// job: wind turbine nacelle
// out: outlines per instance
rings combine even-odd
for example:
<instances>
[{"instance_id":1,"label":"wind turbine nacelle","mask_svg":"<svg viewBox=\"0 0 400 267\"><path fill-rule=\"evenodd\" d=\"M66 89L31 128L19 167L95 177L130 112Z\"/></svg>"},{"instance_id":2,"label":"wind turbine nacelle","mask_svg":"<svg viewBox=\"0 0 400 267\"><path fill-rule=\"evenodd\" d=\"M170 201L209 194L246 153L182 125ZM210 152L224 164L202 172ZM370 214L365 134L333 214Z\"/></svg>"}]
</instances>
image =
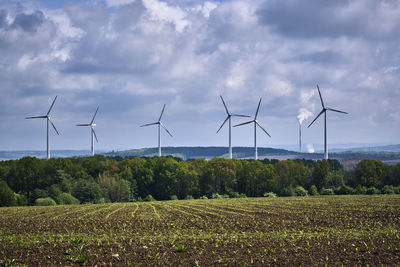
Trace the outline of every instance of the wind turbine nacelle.
<instances>
[{"instance_id":1,"label":"wind turbine nacelle","mask_svg":"<svg viewBox=\"0 0 400 267\"><path fill-rule=\"evenodd\" d=\"M95 127L97 125L95 124L91 124L91 127Z\"/></svg>"}]
</instances>

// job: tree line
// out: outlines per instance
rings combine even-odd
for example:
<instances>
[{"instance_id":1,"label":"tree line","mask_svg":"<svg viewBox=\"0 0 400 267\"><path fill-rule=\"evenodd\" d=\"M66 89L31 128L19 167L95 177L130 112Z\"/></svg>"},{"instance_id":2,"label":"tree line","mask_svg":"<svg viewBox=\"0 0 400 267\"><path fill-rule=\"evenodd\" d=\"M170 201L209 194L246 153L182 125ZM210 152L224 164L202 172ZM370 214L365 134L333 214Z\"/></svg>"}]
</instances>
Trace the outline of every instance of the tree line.
<instances>
[{"instance_id":1,"label":"tree line","mask_svg":"<svg viewBox=\"0 0 400 267\"><path fill-rule=\"evenodd\" d=\"M400 193L400 163L388 166L380 161L366 159L361 161L351 169L344 169L340 162L336 160L321 161L303 160L243 160L216 158L210 160L194 159L185 161L171 157L162 157L146 158L138 157L126 158L98 155L91 157L58 158L47 160L30 157L0 162L0 206L27 205L45 205L119 202L202 198L278 196L333 194L387 194Z\"/></svg>"}]
</instances>

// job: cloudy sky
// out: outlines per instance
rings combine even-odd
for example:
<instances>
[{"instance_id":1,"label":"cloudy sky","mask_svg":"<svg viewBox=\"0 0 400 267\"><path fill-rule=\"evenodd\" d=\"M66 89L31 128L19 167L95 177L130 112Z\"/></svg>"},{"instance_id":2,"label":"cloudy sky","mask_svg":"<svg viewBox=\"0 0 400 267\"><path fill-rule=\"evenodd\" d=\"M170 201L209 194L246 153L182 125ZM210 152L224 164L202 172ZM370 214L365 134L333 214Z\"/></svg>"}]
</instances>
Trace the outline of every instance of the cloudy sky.
<instances>
[{"instance_id":1,"label":"cloudy sky","mask_svg":"<svg viewBox=\"0 0 400 267\"><path fill-rule=\"evenodd\" d=\"M157 127L140 128L139 125L157 120L164 103L166 108L163 118L164 123L175 137L171 138L163 132L162 141L165 146L227 146L228 128L223 128L219 134L215 132L227 116L218 95L222 94L231 112L254 115L260 96L262 100L258 119L273 137L269 138L259 131L258 144L264 147L298 143L298 117L300 113L314 115L304 120L304 129L320 111L320 102L315 87L319 83L326 106L347 111L349 115L328 113L329 143L399 143L400 129L400 0L319 0L297 1L264 0L212 1L184 0L78 0L0 1L0 150L45 149L45 120L24 120L26 116L41 115L46 113L54 97L59 96L50 115L61 135L50 134L52 149L89 149L91 130L73 125L89 122L97 106L100 105L96 130L99 140L97 148L104 150L155 147L157 142ZM249 125L233 129L233 146L253 146L253 128ZM303 131L303 144L323 143L323 120L318 120L312 127ZM234 118L234 124L245 121L240 118Z\"/></svg>"}]
</instances>

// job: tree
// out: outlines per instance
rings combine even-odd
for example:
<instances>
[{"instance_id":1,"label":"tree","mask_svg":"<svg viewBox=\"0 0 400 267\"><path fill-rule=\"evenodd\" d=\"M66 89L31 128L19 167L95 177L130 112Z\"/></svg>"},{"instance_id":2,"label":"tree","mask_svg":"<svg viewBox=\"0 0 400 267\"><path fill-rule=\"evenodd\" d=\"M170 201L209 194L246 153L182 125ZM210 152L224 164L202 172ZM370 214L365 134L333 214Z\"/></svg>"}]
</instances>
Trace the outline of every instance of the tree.
<instances>
[{"instance_id":1,"label":"tree","mask_svg":"<svg viewBox=\"0 0 400 267\"><path fill-rule=\"evenodd\" d=\"M32 191L36 188L40 188L44 189L52 183L48 176L45 175L44 168L44 161L33 157L25 157L15 162L16 163L10 171L9 176L7 179L7 182L12 189L16 192L20 192L27 195L29 199Z\"/></svg>"},{"instance_id":2,"label":"tree","mask_svg":"<svg viewBox=\"0 0 400 267\"><path fill-rule=\"evenodd\" d=\"M391 166L389 175L387 177L385 181L385 184L388 185L399 186L400 184L400 163L396 163L398 164Z\"/></svg>"},{"instance_id":3,"label":"tree","mask_svg":"<svg viewBox=\"0 0 400 267\"><path fill-rule=\"evenodd\" d=\"M103 195L100 187L96 182L92 180L87 180L81 179L76 182L74 186L72 195L78 199L81 203L96 203Z\"/></svg>"},{"instance_id":4,"label":"tree","mask_svg":"<svg viewBox=\"0 0 400 267\"><path fill-rule=\"evenodd\" d=\"M177 170L177 176L176 195L181 199L185 198L188 194L189 195L196 197L196 198L200 196L199 181L198 175L196 171L192 168L191 169L189 164L185 162L180 162L178 167Z\"/></svg>"},{"instance_id":5,"label":"tree","mask_svg":"<svg viewBox=\"0 0 400 267\"><path fill-rule=\"evenodd\" d=\"M14 194L14 193L9 187L5 181L0 181L0 206L12 206L16 205L16 200Z\"/></svg>"},{"instance_id":6,"label":"tree","mask_svg":"<svg viewBox=\"0 0 400 267\"><path fill-rule=\"evenodd\" d=\"M293 181L291 179L290 167L288 161L279 161L276 165L275 163L276 179L280 189L291 186L293 183Z\"/></svg>"},{"instance_id":7,"label":"tree","mask_svg":"<svg viewBox=\"0 0 400 267\"><path fill-rule=\"evenodd\" d=\"M117 179L104 172L104 173L99 175L97 181L100 187L103 191L103 195L108 198L111 202L122 202L131 200L130 191L130 182L126 180L122 179Z\"/></svg>"},{"instance_id":8,"label":"tree","mask_svg":"<svg viewBox=\"0 0 400 267\"><path fill-rule=\"evenodd\" d=\"M132 179L136 180L137 186L137 191L138 197L144 198L151 193L153 186L154 183L153 178L154 174L153 171L154 163L153 165L153 160L144 160L146 159L136 157L136 158L131 159L129 162L129 167L130 165L132 175Z\"/></svg>"},{"instance_id":9,"label":"tree","mask_svg":"<svg viewBox=\"0 0 400 267\"><path fill-rule=\"evenodd\" d=\"M161 200L165 200L170 199L170 195L179 195L176 193L176 189L178 178L178 172L179 164L175 159L166 157L168 158L156 158L156 164L154 170L154 189L153 194L156 199Z\"/></svg>"},{"instance_id":10,"label":"tree","mask_svg":"<svg viewBox=\"0 0 400 267\"><path fill-rule=\"evenodd\" d=\"M388 168L380 161L365 159L358 163L355 169L355 175L356 183L368 187L374 187L378 188L382 187L386 176L388 175Z\"/></svg>"},{"instance_id":11,"label":"tree","mask_svg":"<svg viewBox=\"0 0 400 267\"><path fill-rule=\"evenodd\" d=\"M333 187L338 187L344 184L344 176L342 171L336 171L328 174L328 185L332 186Z\"/></svg>"},{"instance_id":12,"label":"tree","mask_svg":"<svg viewBox=\"0 0 400 267\"><path fill-rule=\"evenodd\" d=\"M258 194L266 192L264 189L262 190L259 189L259 183L262 179L261 180L261 175L264 166L262 162L258 161L243 161L241 165L240 171L238 175L238 180L239 192L247 194L245 196L253 197L258 196Z\"/></svg>"},{"instance_id":13,"label":"tree","mask_svg":"<svg viewBox=\"0 0 400 267\"><path fill-rule=\"evenodd\" d=\"M231 195L236 191L235 188L237 182L236 177L235 165L233 161L228 159L220 158L214 158L208 162L209 164L211 179L213 183L213 189L214 193L225 194Z\"/></svg>"},{"instance_id":14,"label":"tree","mask_svg":"<svg viewBox=\"0 0 400 267\"><path fill-rule=\"evenodd\" d=\"M208 162L203 158L198 159L190 160L189 159L188 163L190 167L189 168L195 172L196 173L197 173L199 184L200 195L205 196L211 196L213 192L213 184L212 177Z\"/></svg>"},{"instance_id":15,"label":"tree","mask_svg":"<svg viewBox=\"0 0 400 267\"><path fill-rule=\"evenodd\" d=\"M329 181L328 175L330 170L330 166L328 162L326 160L322 160L317 162L312 172L312 183L316 185L318 189L322 189L322 188L327 186Z\"/></svg>"},{"instance_id":16,"label":"tree","mask_svg":"<svg viewBox=\"0 0 400 267\"><path fill-rule=\"evenodd\" d=\"M268 164L263 166L261 172L259 173L258 180L258 185L257 196L262 196L266 192L273 192L277 193L279 190L277 180L275 179L276 175L275 167L270 164Z\"/></svg>"}]
</instances>

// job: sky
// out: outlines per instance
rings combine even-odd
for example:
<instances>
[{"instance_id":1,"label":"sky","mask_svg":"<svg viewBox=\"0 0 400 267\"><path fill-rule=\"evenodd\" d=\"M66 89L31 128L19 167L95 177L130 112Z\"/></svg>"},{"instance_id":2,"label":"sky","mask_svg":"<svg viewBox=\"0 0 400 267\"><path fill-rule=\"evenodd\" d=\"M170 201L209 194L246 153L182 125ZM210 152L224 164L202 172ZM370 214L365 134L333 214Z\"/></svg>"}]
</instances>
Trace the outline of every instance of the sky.
<instances>
[{"instance_id":1,"label":"sky","mask_svg":"<svg viewBox=\"0 0 400 267\"><path fill-rule=\"evenodd\" d=\"M157 127L138 127L142 124L156 122L165 103L162 121L172 134L172 138L162 131L162 146L228 146L228 125L215 134L227 115L219 95L223 96L230 112L254 116L259 99L263 98L257 120L270 133L271 139L259 129L257 143L263 147L276 147L298 143L298 116L303 120L303 145L311 149L314 145L323 143L323 118L318 119L310 128L306 127L322 109L316 88L318 83L326 106L348 112L348 115L328 112L328 140L329 144L348 143L399 143L400 129L400 0L307 0L258 0L216 1L176 0L56 0L0 1L0 150L44 150L46 146L46 123L45 119L25 120L26 116L44 115L47 111L54 97L58 96L50 115L60 134L50 131L51 149L90 149L90 128L76 127L78 123L89 123L96 108L100 106L95 122L99 142L94 147L101 150L120 150L157 146ZM247 125L232 129L232 146L253 146L253 126ZM233 118L233 124L244 122L244 118Z\"/></svg>"}]
</instances>

